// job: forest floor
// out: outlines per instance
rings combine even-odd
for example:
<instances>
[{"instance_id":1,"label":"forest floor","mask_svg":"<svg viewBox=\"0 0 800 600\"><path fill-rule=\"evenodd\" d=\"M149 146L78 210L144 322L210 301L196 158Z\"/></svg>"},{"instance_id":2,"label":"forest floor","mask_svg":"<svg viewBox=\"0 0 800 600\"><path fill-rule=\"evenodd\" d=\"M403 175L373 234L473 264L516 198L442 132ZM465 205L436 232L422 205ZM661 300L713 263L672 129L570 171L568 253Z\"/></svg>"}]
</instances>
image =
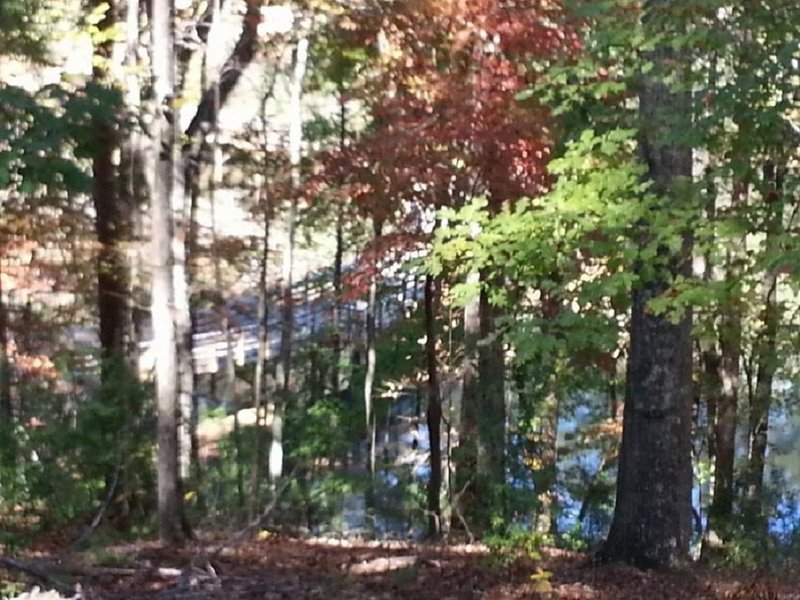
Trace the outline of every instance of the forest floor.
<instances>
[{"instance_id":1,"label":"forest floor","mask_svg":"<svg viewBox=\"0 0 800 600\"><path fill-rule=\"evenodd\" d=\"M69 583L80 581L82 594L77 598L117 600L169 600L320 599L329 600L410 598L415 600L559 598L570 599L734 599L777 600L800 599L800 573L774 573L708 569L698 566L681 572L665 573L645 572L621 565L594 565L587 554L552 549L543 551L540 560L521 559L508 566L498 566L485 547L478 545L435 545L394 542L359 542L316 539L303 540L276 534L263 534L257 539L230 543L222 541L190 544L179 550L165 548L152 541L123 544L61 558L61 575L69 573ZM23 595L19 598L56 598L60 596ZM41 557L25 564L44 564ZM0 581L5 575L0 565Z\"/></svg>"}]
</instances>

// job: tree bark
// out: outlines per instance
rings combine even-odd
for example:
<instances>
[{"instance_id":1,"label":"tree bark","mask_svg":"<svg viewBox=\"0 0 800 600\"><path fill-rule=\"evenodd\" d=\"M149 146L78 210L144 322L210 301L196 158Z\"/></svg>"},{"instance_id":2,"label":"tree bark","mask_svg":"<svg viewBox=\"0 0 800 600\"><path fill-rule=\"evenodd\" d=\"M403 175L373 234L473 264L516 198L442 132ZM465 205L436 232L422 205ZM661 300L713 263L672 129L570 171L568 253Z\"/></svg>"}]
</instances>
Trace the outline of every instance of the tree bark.
<instances>
[{"instance_id":1,"label":"tree bark","mask_svg":"<svg viewBox=\"0 0 800 600\"><path fill-rule=\"evenodd\" d=\"M113 158L116 149L120 147L113 121L96 117L93 122L94 152L92 159L92 199L95 212L94 224L98 247L96 259L97 299L101 353L101 380L105 390L112 390L111 386L122 384L120 377L135 364L133 357L128 354L132 346L125 341L131 328L130 293L130 270L124 247L131 239L132 199L119 188L119 174ZM100 88L109 88L112 84L108 64L112 60L113 44L110 39L94 47L93 83ZM129 511L126 499L128 495L126 489L112 490L112 480L114 488L124 488L125 477L113 477L110 471L106 476L106 493L124 500L114 503L113 511L120 517L127 518ZM94 7L107 6L98 27L102 30L109 30L117 24L117 6L112 2L108 4L94 0ZM131 407L113 401L115 410L130 411ZM115 470L124 470L126 465L120 464ZM135 4L127 10L135 10L139 7ZM108 431L112 437L120 432Z\"/></svg>"},{"instance_id":2,"label":"tree bark","mask_svg":"<svg viewBox=\"0 0 800 600\"><path fill-rule=\"evenodd\" d=\"M333 339L333 352L331 380L333 398L338 398L340 393L340 368L342 348L341 316L342 296L342 277L344 250L344 199L340 198L337 206L336 227L336 241L333 278L334 296L332 315ZM344 153L347 134L347 117L344 91L340 86L339 95L340 108L339 139L339 152Z\"/></svg>"},{"instance_id":3,"label":"tree bark","mask_svg":"<svg viewBox=\"0 0 800 600\"><path fill-rule=\"evenodd\" d=\"M458 447L454 452L457 495L457 508L470 530L480 533L485 527L485 519L480 518L479 494L476 486L478 445L479 396L478 368L478 342L480 338L480 296L475 296L464 309L464 356L462 368L462 395L458 429L459 441ZM479 283L479 273L472 273L468 278L468 283Z\"/></svg>"},{"instance_id":4,"label":"tree bark","mask_svg":"<svg viewBox=\"0 0 800 600\"><path fill-rule=\"evenodd\" d=\"M427 487L428 537L433 538L438 537L442 530L441 516L442 464L441 441L441 431L442 411L436 347L435 315L436 307L436 283L434 277L428 273L425 280L425 333L426 337L425 352L425 359L428 378L428 396L427 417L430 445L430 464L431 472Z\"/></svg>"},{"instance_id":5,"label":"tree bark","mask_svg":"<svg viewBox=\"0 0 800 600\"><path fill-rule=\"evenodd\" d=\"M13 412L11 398L11 369L8 354L8 329L7 308L3 297L2 282L2 272L0 268L0 380L0 412L6 425L10 424L13 419Z\"/></svg>"},{"instance_id":6,"label":"tree bark","mask_svg":"<svg viewBox=\"0 0 800 600\"><path fill-rule=\"evenodd\" d=\"M12 399L12 372L9 355L8 332L8 309L3 294L2 277L3 279L2 259L0 259L0 420L0 443L2 447L0 451L0 459L3 467L8 468L13 466L16 457L14 427L14 413ZM0 237L5 235L0 222ZM0 249L4 244L4 240L0 239Z\"/></svg>"},{"instance_id":7,"label":"tree bark","mask_svg":"<svg viewBox=\"0 0 800 600\"><path fill-rule=\"evenodd\" d=\"M155 165L151 198L152 287L151 310L156 379L158 462L157 466L159 535L164 542L172 544L182 542L181 517L181 502L178 467L178 364L176 330L173 314L174 306L172 238L172 194L174 186L174 167L177 156L176 133L171 114L175 87L173 3L169 0L153 0L151 27L152 46L153 104L156 111L152 142Z\"/></svg>"},{"instance_id":8,"label":"tree bark","mask_svg":"<svg viewBox=\"0 0 800 600\"><path fill-rule=\"evenodd\" d=\"M719 377L721 388L718 398L716 420L714 432L715 448L715 466L714 495L710 514L711 522L729 520L732 514L734 495L734 477L735 437L738 418L738 397L741 343L741 314L740 299L734 298L722 318L720 325L720 348Z\"/></svg>"},{"instance_id":9,"label":"tree bark","mask_svg":"<svg viewBox=\"0 0 800 600\"><path fill-rule=\"evenodd\" d=\"M129 316L128 295L128 272L127 263L122 246L129 238L128 224L130 219L124 197L118 194L116 169L113 161L114 151L118 145L112 122L94 120L95 153L92 159L93 174L92 197L95 213L95 227L99 248L97 258L98 311L99 315L99 334L104 361L121 360L126 351L125 336L128 328L127 321ZM111 60L112 44L110 40L95 47L94 54L96 58L93 70L93 82L99 86L109 86L107 61ZM101 30L111 28L116 22L116 6L111 2L98 26ZM107 3L95 0L94 6ZM102 372L106 378L108 370L104 368Z\"/></svg>"},{"instance_id":10,"label":"tree bark","mask_svg":"<svg viewBox=\"0 0 800 600\"><path fill-rule=\"evenodd\" d=\"M501 508L499 501L505 482L505 361L502 336L496 325L496 321L499 314L498 309L490 304L487 289L484 284L479 299L479 315L481 343L478 350L478 376L480 389L479 400L480 414L478 424L478 450L477 473L481 488L480 493L484 500L486 511L490 518Z\"/></svg>"},{"instance_id":11,"label":"tree bark","mask_svg":"<svg viewBox=\"0 0 800 600\"><path fill-rule=\"evenodd\" d=\"M270 229L272 214L269 186L269 156L268 123L266 113L267 100L272 93L271 88L264 96L261 103L263 168L262 177L262 205L264 221L260 265L258 309L258 345L253 387L254 395L253 401L256 412L255 448L251 470L251 504L250 515L251 521L256 518L260 505L261 472L264 449L264 432L266 424L266 415L269 411L274 414L274 403L268 412L267 371L270 356L269 333L269 286Z\"/></svg>"},{"instance_id":12,"label":"tree bark","mask_svg":"<svg viewBox=\"0 0 800 600\"><path fill-rule=\"evenodd\" d=\"M289 150L291 170L290 176L289 207L286 214L286 243L283 253L281 290L282 302L281 351L280 368L281 392L280 402L276 404L271 430L272 436L269 461L271 478L273 485L282 474L283 468L283 413L291 398L292 388L291 370L292 366L294 313L293 302L293 261L297 204L297 200L301 179L302 126L303 120L302 105L303 83L306 72L308 56L308 39L303 37L298 40L294 53L289 106Z\"/></svg>"},{"instance_id":13,"label":"tree bark","mask_svg":"<svg viewBox=\"0 0 800 600\"><path fill-rule=\"evenodd\" d=\"M616 505L610 532L600 555L604 560L620 560L643 567L669 567L686 561L691 531L692 514L691 505L692 467L691 461L692 375L691 315L688 311L675 324L664 315L655 315L648 308L648 301L669 291L669 282L678 275L690 276L691 236L685 234L683 251L671 257L666 249L660 249L661 258L668 258L665 266L639 265L637 269L641 279L633 294L622 445L620 450ZM640 94L641 146L655 193L684 204L688 201L676 196L675 184L691 177L691 149L671 139L676 117L686 128L689 122L688 96L672 91L652 75L643 76ZM665 0L650 0L646 5L645 28L653 33L670 4ZM671 49L661 45L651 55L656 74L672 67L680 57Z\"/></svg>"},{"instance_id":14,"label":"tree bark","mask_svg":"<svg viewBox=\"0 0 800 600\"><path fill-rule=\"evenodd\" d=\"M368 448L367 464L371 479L374 479L376 457L375 453L376 439L376 420L375 422L373 392L376 368L376 318L378 301L377 296L378 273L377 248L382 229L381 221L373 220L373 238L374 246L369 283L366 320L366 370L364 386L365 419Z\"/></svg>"},{"instance_id":15,"label":"tree bark","mask_svg":"<svg viewBox=\"0 0 800 600\"><path fill-rule=\"evenodd\" d=\"M776 268L765 269L762 279L764 302L762 313L762 331L757 344L756 370L757 374L755 389L751 400L749 422L749 448L746 499L749 516L758 521L763 520L762 510L765 460L768 440L769 414L772 402L772 389L778 365L777 334L781 318L781 307L777 299L778 275ZM784 174L783 169L770 162L764 168L763 194L766 211L766 251L768 258L776 256L780 249L779 239L783 232L784 203L782 195Z\"/></svg>"},{"instance_id":16,"label":"tree bark","mask_svg":"<svg viewBox=\"0 0 800 600\"><path fill-rule=\"evenodd\" d=\"M496 329L494 308L489 302L487 292L482 289L479 295L465 307L464 317L465 337L465 356L462 372L463 386L459 433L459 447L455 455L458 459L456 470L459 511L473 534L482 534L490 528L493 514L497 512L499 498L504 484L505 420L505 365L502 338ZM483 280L484 275L475 273L468 278L473 284Z\"/></svg>"},{"instance_id":17,"label":"tree bark","mask_svg":"<svg viewBox=\"0 0 800 600\"><path fill-rule=\"evenodd\" d=\"M263 453L263 439L262 432L266 423L262 414L267 403L266 381L267 363L270 355L268 322L269 316L268 291L268 271L270 230L269 199L265 180L264 185L264 225L260 263L258 311L258 342L257 357L254 374L253 401L256 414L255 439L255 447L251 469L251 500L250 517L251 521L257 517L260 503L261 465Z\"/></svg>"}]
</instances>

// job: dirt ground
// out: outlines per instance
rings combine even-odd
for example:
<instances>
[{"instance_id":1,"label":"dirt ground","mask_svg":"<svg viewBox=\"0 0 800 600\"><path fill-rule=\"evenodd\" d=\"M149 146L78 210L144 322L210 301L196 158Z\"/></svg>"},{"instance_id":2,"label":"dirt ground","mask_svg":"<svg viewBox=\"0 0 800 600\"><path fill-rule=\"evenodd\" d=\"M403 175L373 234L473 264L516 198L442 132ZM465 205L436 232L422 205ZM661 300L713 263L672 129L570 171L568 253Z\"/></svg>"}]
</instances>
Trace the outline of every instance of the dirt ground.
<instances>
[{"instance_id":1,"label":"dirt ground","mask_svg":"<svg viewBox=\"0 0 800 600\"><path fill-rule=\"evenodd\" d=\"M491 559L486 548L479 545L431 545L396 542L354 542L316 539L302 540L275 534L262 534L259 539L239 543L213 542L195 543L178 550L164 548L151 541L109 547L98 553L75 555L64 561L65 572L70 572L69 584L80 582L82 592L77 598L117 600L158 599L170 600L319 599L323 600L352 599L374 600L409 598L414 600L560 598L567 599L652 600L665 599L800 600L800 578L797 573L742 572L709 570L699 567L671 573L642 572L623 565L593 565L588 555L557 550L545 550L541 561L520 560L508 567L499 567Z\"/></svg>"}]
</instances>

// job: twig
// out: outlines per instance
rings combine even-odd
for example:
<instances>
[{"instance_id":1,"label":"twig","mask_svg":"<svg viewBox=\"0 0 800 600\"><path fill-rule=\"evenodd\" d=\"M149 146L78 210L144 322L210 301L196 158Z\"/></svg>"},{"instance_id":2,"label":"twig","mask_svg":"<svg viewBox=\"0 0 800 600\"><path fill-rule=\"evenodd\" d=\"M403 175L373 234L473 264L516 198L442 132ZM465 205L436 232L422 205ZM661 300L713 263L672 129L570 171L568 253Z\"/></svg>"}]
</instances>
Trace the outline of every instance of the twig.
<instances>
[{"instance_id":1,"label":"twig","mask_svg":"<svg viewBox=\"0 0 800 600\"><path fill-rule=\"evenodd\" d=\"M469 527L459 507L459 500L473 481L469 480L462 488L462 489L453 496L454 499L451 505L453 510L463 527L467 535L470 544L474 543L476 538Z\"/></svg>"},{"instance_id":2,"label":"twig","mask_svg":"<svg viewBox=\"0 0 800 600\"><path fill-rule=\"evenodd\" d=\"M226 540L219 544L215 550L210 553L209 560L218 558L222 551L231 544L240 540L255 529L263 524L266 518L274 509L283 493L291 482L298 467L295 466L291 472L283 481L273 494L272 498L259 516L251 521L243 528L231 535Z\"/></svg>"},{"instance_id":3,"label":"twig","mask_svg":"<svg viewBox=\"0 0 800 600\"><path fill-rule=\"evenodd\" d=\"M68 551L73 551L90 538L99 525L112 500L117 488L121 474L123 459L123 452L119 452L112 481L109 487L103 502L89 526L85 528L79 537L69 545Z\"/></svg>"}]
</instances>

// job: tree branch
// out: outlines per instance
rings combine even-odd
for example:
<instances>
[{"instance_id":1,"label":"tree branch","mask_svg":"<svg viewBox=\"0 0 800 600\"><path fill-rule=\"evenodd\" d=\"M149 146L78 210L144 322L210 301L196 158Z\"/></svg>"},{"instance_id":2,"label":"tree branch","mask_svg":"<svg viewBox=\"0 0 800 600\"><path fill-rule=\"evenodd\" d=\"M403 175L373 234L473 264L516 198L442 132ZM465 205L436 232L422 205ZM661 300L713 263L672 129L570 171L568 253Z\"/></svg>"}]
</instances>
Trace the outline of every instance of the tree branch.
<instances>
[{"instance_id":1,"label":"tree branch","mask_svg":"<svg viewBox=\"0 0 800 600\"><path fill-rule=\"evenodd\" d=\"M257 38L257 30L260 14L256 3L247 3L247 10L243 20L243 28L240 36L230 56L223 65L215 83L204 90L196 112L185 132L188 139L184 147L184 152L192 147L193 140L206 127L217 119L216 93L215 88L219 90L218 103L221 108L241 77L244 70L252 61L255 55Z\"/></svg>"}]
</instances>

